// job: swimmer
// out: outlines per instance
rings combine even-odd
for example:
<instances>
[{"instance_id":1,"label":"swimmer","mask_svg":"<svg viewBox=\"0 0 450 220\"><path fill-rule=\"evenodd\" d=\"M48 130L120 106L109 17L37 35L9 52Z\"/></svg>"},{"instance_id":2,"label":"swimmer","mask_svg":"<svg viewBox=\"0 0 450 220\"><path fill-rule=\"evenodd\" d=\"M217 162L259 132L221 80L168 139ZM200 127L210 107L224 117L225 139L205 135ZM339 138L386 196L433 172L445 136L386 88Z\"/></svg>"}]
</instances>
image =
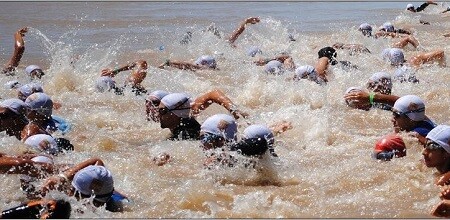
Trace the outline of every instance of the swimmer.
<instances>
[{"instance_id":1,"label":"swimmer","mask_svg":"<svg viewBox=\"0 0 450 220\"><path fill-rule=\"evenodd\" d=\"M93 201L92 204L97 207L105 205L107 210L113 212L121 212L123 209L121 202L114 199L114 195L118 193L114 189L114 183L112 174L104 165L103 161L98 158L92 158L74 166L58 175L47 178L42 188L43 196L50 191L48 190L57 190L65 192L70 196L74 196L78 199L88 198L93 197Z\"/></svg>"},{"instance_id":2,"label":"swimmer","mask_svg":"<svg viewBox=\"0 0 450 220\"><path fill-rule=\"evenodd\" d=\"M178 139L198 139L200 134L200 125L195 118L199 113L209 107L213 102L223 106L226 109L236 118L244 117L244 118L248 116L248 114L239 110L235 104L220 90L214 90L200 96L191 103L191 99L184 93L174 93L166 95L162 98L158 107L158 111L161 128L167 128L171 131L172 135L169 139L175 140Z\"/></svg>"},{"instance_id":3,"label":"swimmer","mask_svg":"<svg viewBox=\"0 0 450 220\"><path fill-rule=\"evenodd\" d=\"M332 48L333 47L335 49L344 49L349 50L350 55L354 55L360 53L371 53L369 49L363 45L361 44L346 44L338 42L338 43L333 44Z\"/></svg>"},{"instance_id":4,"label":"swimmer","mask_svg":"<svg viewBox=\"0 0 450 220\"><path fill-rule=\"evenodd\" d=\"M426 139L422 153L425 165L428 167L435 168L441 174L445 174L450 171L450 148L449 144L450 138L450 126L446 125L438 125L433 129L426 135ZM442 185L448 183L448 175L444 175L447 177L440 178L437 184Z\"/></svg>"},{"instance_id":5,"label":"swimmer","mask_svg":"<svg viewBox=\"0 0 450 220\"><path fill-rule=\"evenodd\" d=\"M115 91L113 92L117 95L123 95L123 88L121 88L117 87L116 83L112 76L100 76L96 81L95 87L97 92L102 93L106 91Z\"/></svg>"},{"instance_id":6,"label":"swimmer","mask_svg":"<svg viewBox=\"0 0 450 220\"><path fill-rule=\"evenodd\" d=\"M194 71L198 70L207 69L218 70L215 58L213 56L207 55L202 55L193 63L185 61L176 61L167 59L163 64L159 65L159 68L164 69L165 66L177 68L183 70L187 70Z\"/></svg>"},{"instance_id":7,"label":"swimmer","mask_svg":"<svg viewBox=\"0 0 450 220\"><path fill-rule=\"evenodd\" d=\"M437 62L439 66L444 67L446 66L445 56L443 50L437 50L429 52L422 52L412 56L409 60L405 60L405 58L402 50L397 48L388 48L383 50L382 54L382 58L389 61L392 66L396 67L400 67L406 64L417 69L421 67L424 64L431 64Z\"/></svg>"},{"instance_id":8,"label":"swimmer","mask_svg":"<svg viewBox=\"0 0 450 220\"><path fill-rule=\"evenodd\" d=\"M265 59L261 58L253 62L258 66L264 66L265 70L266 73L271 74L281 74L286 70L295 70L295 65L291 56L283 53L272 58L269 58Z\"/></svg>"},{"instance_id":9,"label":"swimmer","mask_svg":"<svg viewBox=\"0 0 450 220\"><path fill-rule=\"evenodd\" d=\"M314 67L309 65L304 65L296 68L295 71L294 77L291 79L294 81L298 81L302 79L307 79L311 81L315 82L320 85L326 85L326 81L324 79L320 77ZM286 79L289 80L290 78Z\"/></svg>"},{"instance_id":10,"label":"swimmer","mask_svg":"<svg viewBox=\"0 0 450 220\"><path fill-rule=\"evenodd\" d=\"M413 34L411 32L403 29L398 29L393 26L392 23L388 22L385 22L382 26L378 33L382 33L382 32L389 33L408 34L407 35ZM382 34L380 35L383 36Z\"/></svg>"},{"instance_id":11,"label":"swimmer","mask_svg":"<svg viewBox=\"0 0 450 220\"><path fill-rule=\"evenodd\" d=\"M424 9L430 5L436 5L438 4L433 1L428 1L424 3L419 6L419 7L416 8L415 9L413 4L407 4L406 9L407 11L414 12L414 13L417 12L423 11Z\"/></svg>"},{"instance_id":12,"label":"swimmer","mask_svg":"<svg viewBox=\"0 0 450 220\"><path fill-rule=\"evenodd\" d=\"M364 36L373 37L375 38L384 37L400 38L400 39L392 44L392 47L399 48L403 48L410 44L411 45L415 48L419 47L419 43L417 39L412 36L398 33L397 32L379 31L372 35L372 28L368 23L364 23L360 25L358 30L361 31ZM386 27L389 29L390 25Z\"/></svg>"},{"instance_id":13,"label":"swimmer","mask_svg":"<svg viewBox=\"0 0 450 220\"><path fill-rule=\"evenodd\" d=\"M383 137L376 141L374 149L372 156L375 159L379 160L388 161L395 157L397 158L406 156L406 147L404 142L402 138L397 134L390 134Z\"/></svg>"},{"instance_id":14,"label":"swimmer","mask_svg":"<svg viewBox=\"0 0 450 220\"><path fill-rule=\"evenodd\" d=\"M146 117L147 121L161 122L159 120L159 116L158 107L163 97L169 94L169 92L161 90L158 90L154 91L147 96L145 104L146 108Z\"/></svg>"},{"instance_id":15,"label":"swimmer","mask_svg":"<svg viewBox=\"0 0 450 220\"><path fill-rule=\"evenodd\" d=\"M137 95L139 95L147 93L147 90L141 85L142 81L146 78L148 65L147 67L147 62L143 60L139 60L131 63L115 69L103 69L101 74L102 78L104 76L115 77L118 73L123 71L132 70L129 76L125 82L124 85L125 88L128 84L131 84L132 91ZM115 93L120 93L120 90L117 92Z\"/></svg>"},{"instance_id":16,"label":"swimmer","mask_svg":"<svg viewBox=\"0 0 450 220\"><path fill-rule=\"evenodd\" d=\"M57 130L56 123L52 120L53 102L49 96L44 93L34 93L27 98L24 103L28 105L28 110L26 116L29 122L23 129L21 133L21 140L24 141L29 137L36 134L50 134Z\"/></svg>"},{"instance_id":17,"label":"swimmer","mask_svg":"<svg viewBox=\"0 0 450 220\"><path fill-rule=\"evenodd\" d=\"M440 13L445 13L449 11L450 11L450 6L448 6L447 9L446 9Z\"/></svg>"},{"instance_id":18,"label":"swimmer","mask_svg":"<svg viewBox=\"0 0 450 220\"><path fill-rule=\"evenodd\" d=\"M236 45L234 44L237 39L243 32L244 31L247 24L255 24L261 21L260 20L260 19L256 17L250 17L246 19L239 25L239 26L231 35L228 39L228 41L232 47L236 47Z\"/></svg>"},{"instance_id":19,"label":"swimmer","mask_svg":"<svg viewBox=\"0 0 450 220\"><path fill-rule=\"evenodd\" d=\"M2 219L69 219L71 215L71 211L72 211L70 203L64 200L44 199L39 200L34 200L27 202L13 208L8 209L1 212L0 217Z\"/></svg>"}]
</instances>

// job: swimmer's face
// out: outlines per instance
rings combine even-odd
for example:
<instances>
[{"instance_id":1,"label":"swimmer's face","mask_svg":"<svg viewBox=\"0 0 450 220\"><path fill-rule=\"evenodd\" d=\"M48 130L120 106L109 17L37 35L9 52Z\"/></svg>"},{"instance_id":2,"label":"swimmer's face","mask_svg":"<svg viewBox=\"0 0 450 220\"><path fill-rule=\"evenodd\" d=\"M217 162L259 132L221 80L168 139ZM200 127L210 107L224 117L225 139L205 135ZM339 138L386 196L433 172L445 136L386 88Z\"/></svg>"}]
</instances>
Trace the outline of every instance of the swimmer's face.
<instances>
[{"instance_id":1,"label":"swimmer's face","mask_svg":"<svg viewBox=\"0 0 450 220\"><path fill-rule=\"evenodd\" d=\"M444 165L448 160L450 157L450 155L446 152L444 148L440 147L437 143L432 142L431 140L427 139L427 143L426 143L422 152L423 158L424 158L424 162L427 167L440 167Z\"/></svg>"},{"instance_id":2,"label":"swimmer's face","mask_svg":"<svg viewBox=\"0 0 450 220\"><path fill-rule=\"evenodd\" d=\"M158 111L160 123L161 128L167 128L172 129L176 128L179 124L180 120L180 117L179 117L169 110L167 109L168 108L161 103L160 104L158 107Z\"/></svg>"},{"instance_id":3,"label":"swimmer's face","mask_svg":"<svg viewBox=\"0 0 450 220\"><path fill-rule=\"evenodd\" d=\"M413 121L410 119L409 119L407 115L401 113L396 111L393 108L393 116L391 121L393 122L393 126L400 129L400 130L407 131L411 131L414 126Z\"/></svg>"},{"instance_id":4,"label":"swimmer's face","mask_svg":"<svg viewBox=\"0 0 450 220\"><path fill-rule=\"evenodd\" d=\"M155 98L150 98L150 100L146 100L146 108L147 120L149 121L151 120L155 122L160 122L158 107L160 103L160 100Z\"/></svg>"},{"instance_id":5,"label":"swimmer's face","mask_svg":"<svg viewBox=\"0 0 450 220\"><path fill-rule=\"evenodd\" d=\"M223 146L225 142L224 138L223 138L220 136L209 133L203 132L201 132L200 137L200 139L203 149L206 150L217 148Z\"/></svg>"}]
</instances>

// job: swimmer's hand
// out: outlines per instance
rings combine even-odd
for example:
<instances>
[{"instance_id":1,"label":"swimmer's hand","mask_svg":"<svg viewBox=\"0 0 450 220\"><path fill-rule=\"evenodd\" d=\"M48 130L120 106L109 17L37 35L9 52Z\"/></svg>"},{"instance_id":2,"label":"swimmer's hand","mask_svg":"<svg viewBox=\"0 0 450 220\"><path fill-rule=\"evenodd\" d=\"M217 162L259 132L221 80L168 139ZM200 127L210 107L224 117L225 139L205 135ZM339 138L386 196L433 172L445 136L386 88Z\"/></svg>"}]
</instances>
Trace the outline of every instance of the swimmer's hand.
<instances>
[{"instance_id":1,"label":"swimmer's hand","mask_svg":"<svg viewBox=\"0 0 450 220\"><path fill-rule=\"evenodd\" d=\"M101 73L101 76L111 76L111 77L115 76L114 72L113 70L108 68L109 69L103 69Z\"/></svg>"},{"instance_id":2,"label":"swimmer's hand","mask_svg":"<svg viewBox=\"0 0 450 220\"><path fill-rule=\"evenodd\" d=\"M261 21L260 20L260 19L256 17L250 17L246 19L245 22L247 24L255 24Z\"/></svg>"},{"instance_id":3,"label":"swimmer's hand","mask_svg":"<svg viewBox=\"0 0 450 220\"><path fill-rule=\"evenodd\" d=\"M449 200L450 198L450 187L448 186L446 186L446 188L445 186L439 194L439 198L443 200Z\"/></svg>"},{"instance_id":4,"label":"swimmer's hand","mask_svg":"<svg viewBox=\"0 0 450 220\"><path fill-rule=\"evenodd\" d=\"M437 180L436 185L444 186L445 185L450 185L450 172L448 172L444 174Z\"/></svg>"},{"instance_id":5,"label":"swimmer's hand","mask_svg":"<svg viewBox=\"0 0 450 220\"><path fill-rule=\"evenodd\" d=\"M269 127L275 135L277 135L282 133L293 128L292 123L287 121L284 121L283 119L283 121L276 123L270 126Z\"/></svg>"},{"instance_id":6,"label":"swimmer's hand","mask_svg":"<svg viewBox=\"0 0 450 220\"><path fill-rule=\"evenodd\" d=\"M235 119L239 119L240 117L245 118L246 118L250 115L249 114L240 110L236 109L237 110L233 110L229 113L231 113Z\"/></svg>"},{"instance_id":7,"label":"swimmer's hand","mask_svg":"<svg viewBox=\"0 0 450 220\"><path fill-rule=\"evenodd\" d=\"M432 209L431 214L432 215L438 217L450 217L450 200L443 200L436 206Z\"/></svg>"},{"instance_id":8,"label":"swimmer's hand","mask_svg":"<svg viewBox=\"0 0 450 220\"><path fill-rule=\"evenodd\" d=\"M28 27L22 27L24 28L19 29L17 33L18 33L22 36L24 36L27 31L28 31Z\"/></svg>"},{"instance_id":9,"label":"swimmer's hand","mask_svg":"<svg viewBox=\"0 0 450 220\"><path fill-rule=\"evenodd\" d=\"M370 94L368 92L364 91L357 91L359 92L354 92L344 95L344 99L348 102L351 102L359 104L370 104L369 97Z\"/></svg>"}]
</instances>

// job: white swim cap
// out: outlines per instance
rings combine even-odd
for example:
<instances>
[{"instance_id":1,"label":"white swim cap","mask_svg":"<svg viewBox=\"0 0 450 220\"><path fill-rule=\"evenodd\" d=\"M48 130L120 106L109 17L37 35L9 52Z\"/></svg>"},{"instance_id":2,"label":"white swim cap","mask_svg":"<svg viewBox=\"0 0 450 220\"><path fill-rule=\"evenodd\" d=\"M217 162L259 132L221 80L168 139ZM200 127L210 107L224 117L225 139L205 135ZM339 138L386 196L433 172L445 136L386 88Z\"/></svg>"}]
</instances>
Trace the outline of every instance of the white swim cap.
<instances>
[{"instance_id":1,"label":"white swim cap","mask_svg":"<svg viewBox=\"0 0 450 220\"><path fill-rule=\"evenodd\" d=\"M8 109L19 115L25 115L28 106L26 103L19 99L15 98L10 98L12 99L7 99L0 103L0 106Z\"/></svg>"},{"instance_id":2,"label":"white swim cap","mask_svg":"<svg viewBox=\"0 0 450 220\"><path fill-rule=\"evenodd\" d=\"M108 76L102 76L97 79L95 87L97 92L103 92L108 91L116 86L116 84L112 77Z\"/></svg>"},{"instance_id":3,"label":"white swim cap","mask_svg":"<svg viewBox=\"0 0 450 220\"><path fill-rule=\"evenodd\" d=\"M21 85L17 80L13 80L11 81L7 81L9 82L5 83L5 88L10 89L14 89L20 87Z\"/></svg>"},{"instance_id":4,"label":"white swim cap","mask_svg":"<svg viewBox=\"0 0 450 220\"><path fill-rule=\"evenodd\" d=\"M58 152L58 148L57 144L55 140L52 136L45 134L36 134L27 138L24 143L28 146L39 151L40 152L45 152L51 154L55 154Z\"/></svg>"},{"instance_id":5,"label":"white swim cap","mask_svg":"<svg viewBox=\"0 0 450 220\"><path fill-rule=\"evenodd\" d=\"M446 125L438 125L427 134L426 138L438 144L442 147L449 153L450 153L450 148L449 144L450 140L450 126Z\"/></svg>"},{"instance_id":6,"label":"white swim cap","mask_svg":"<svg viewBox=\"0 0 450 220\"><path fill-rule=\"evenodd\" d=\"M300 66L295 70L295 74L296 78L301 79L308 79L315 82L321 84L325 82L320 78L319 77L314 67L310 65L303 65L305 66Z\"/></svg>"},{"instance_id":7,"label":"white swim cap","mask_svg":"<svg viewBox=\"0 0 450 220\"><path fill-rule=\"evenodd\" d=\"M146 99L147 101L158 100L160 101L162 98L169 94L169 92L162 90L157 90L155 91L154 91L148 95Z\"/></svg>"},{"instance_id":8,"label":"white swim cap","mask_svg":"<svg viewBox=\"0 0 450 220\"><path fill-rule=\"evenodd\" d=\"M406 9L414 8L414 5L412 4L407 4Z\"/></svg>"},{"instance_id":9,"label":"white swim cap","mask_svg":"<svg viewBox=\"0 0 450 220\"><path fill-rule=\"evenodd\" d=\"M29 107L29 109L35 111L40 114L46 117L51 117L53 107L53 103L50 97L44 93L37 92L30 95L25 101L25 102Z\"/></svg>"},{"instance_id":10,"label":"white swim cap","mask_svg":"<svg viewBox=\"0 0 450 220\"><path fill-rule=\"evenodd\" d=\"M401 82L418 82L419 80L417 79L415 75L415 70L412 68L407 66L403 66L398 68L397 68L394 74L394 80L397 80Z\"/></svg>"},{"instance_id":11,"label":"white swim cap","mask_svg":"<svg viewBox=\"0 0 450 220\"><path fill-rule=\"evenodd\" d=\"M266 125L257 124L255 125L251 125L246 128L243 133L244 138L264 138L267 142L269 145L269 146L274 144L274 136L272 132Z\"/></svg>"},{"instance_id":12,"label":"white swim cap","mask_svg":"<svg viewBox=\"0 0 450 220\"><path fill-rule=\"evenodd\" d=\"M269 74L282 74L284 71L283 65L280 61L276 60L270 60L265 66L265 72Z\"/></svg>"},{"instance_id":13,"label":"white swim cap","mask_svg":"<svg viewBox=\"0 0 450 220\"><path fill-rule=\"evenodd\" d=\"M380 85L386 88L387 89L391 90L392 88L392 80L390 74L389 74L385 72L375 72L369 79L369 83L373 83L377 85Z\"/></svg>"},{"instance_id":14,"label":"white swim cap","mask_svg":"<svg viewBox=\"0 0 450 220\"><path fill-rule=\"evenodd\" d=\"M165 96L161 99L161 103L169 110L173 113L179 117L184 118L188 118L190 114L190 103L191 101L187 94L183 93L173 93Z\"/></svg>"},{"instance_id":15,"label":"white swim cap","mask_svg":"<svg viewBox=\"0 0 450 220\"><path fill-rule=\"evenodd\" d=\"M37 83L30 83L23 85L17 89L23 95L24 99L25 99L32 94L36 92L43 92L43 89L41 85Z\"/></svg>"},{"instance_id":16,"label":"white swim cap","mask_svg":"<svg viewBox=\"0 0 450 220\"><path fill-rule=\"evenodd\" d=\"M253 57L257 54L262 54L262 53L261 49L257 46L253 46L249 48L248 47L247 54L247 55Z\"/></svg>"},{"instance_id":17,"label":"white swim cap","mask_svg":"<svg viewBox=\"0 0 450 220\"><path fill-rule=\"evenodd\" d=\"M382 27L386 30L384 31L390 32L394 32L394 26L389 22L385 22Z\"/></svg>"},{"instance_id":18,"label":"white swim cap","mask_svg":"<svg viewBox=\"0 0 450 220\"><path fill-rule=\"evenodd\" d=\"M201 128L201 132L211 133L212 134L220 136L226 139L227 140L236 140L237 126L235 119L231 116L226 114L217 114L208 118L202 123Z\"/></svg>"},{"instance_id":19,"label":"white swim cap","mask_svg":"<svg viewBox=\"0 0 450 220\"><path fill-rule=\"evenodd\" d=\"M216 62L214 57L212 56L206 55L204 55L200 57L195 61L195 64L200 65L205 65L209 67L210 68L216 68Z\"/></svg>"},{"instance_id":20,"label":"white swim cap","mask_svg":"<svg viewBox=\"0 0 450 220\"><path fill-rule=\"evenodd\" d=\"M389 60L391 63L391 65L397 66L404 63L405 62L404 55L402 50L397 48L391 48L389 52Z\"/></svg>"},{"instance_id":21,"label":"white swim cap","mask_svg":"<svg viewBox=\"0 0 450 220\"><path fill-rule=\"evenodd\" d=\"M371 33L372 29L371 25L367 24L369 23L364 23L360 25L359 28L360 31L365 30L366 31L370 31Z\"/></svg>"},{"instance_id":22,"label":"white swim cap","mask_svg":"<svg viewBox=\"0 0 450 220\"><path fill-rule=\"evenodd\" d=\"M40 67L36 65L31 65L27 66L25 70L27 73L27 74L31 74L32 71L37 70L42 70L41 67Z\"/></svg>"},{"instance_id":23,"label":"white swim cap","mask_svg":"<svg viewBox=\"0 0 450 220\"><path fill-rule=\"evenodd\" d=\"M102 202L106 202L110 197L101 197L112 193L114 189L114 183L113 178L111 173L108 169L103 166L95 165L91 165L84 168L77 172L74 176L72 181L72 185L75 189L75 190L80 192L81 194L89 196L93 194L96 196L94 199Z\"/></svg>"},{"instance_id":24,"label":"white swim cap","mask_svg":"<svg viewBox=\"0 0 450 220\"><path fill-rule=\"evenodd\" d=\"M392 110L397 112L400 113L406 113L409 119L413 120L414 121L422 121L426 119L425 112L425 105L423 101L418 96L412 95L407 95L399 98L395 103L392 109Z\"/></svg>"}]
</instances>

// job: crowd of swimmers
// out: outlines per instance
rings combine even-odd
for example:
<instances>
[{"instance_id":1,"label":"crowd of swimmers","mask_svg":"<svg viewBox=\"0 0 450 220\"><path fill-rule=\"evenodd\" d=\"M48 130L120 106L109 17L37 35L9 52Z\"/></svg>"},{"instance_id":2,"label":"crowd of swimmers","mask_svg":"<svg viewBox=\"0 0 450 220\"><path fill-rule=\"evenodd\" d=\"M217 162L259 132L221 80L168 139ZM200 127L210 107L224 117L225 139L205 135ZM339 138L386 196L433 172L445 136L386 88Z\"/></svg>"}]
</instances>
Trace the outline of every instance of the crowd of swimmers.
<instances>
[{"instance_id":1,"label":"crowd of swimmers","mask_svg":"<svg viewBox=\"0 0 450 220\"><path fill-rule=\"evenodd\" d=\"M84 205L92 205L96 207L105 207L107 211L118 212L123 211L122 203L130 199L114 188L113 175L100 158L92 158L82 162L73 164L56 164L53 159L61 154L71 153L75 149L70 140L59 136L57 131L68 132L68 127L64 120L53 114L53 110L60 108L61 104L53 100L35 80L45 77L45 72L38 65L30 65L25 68L31 82L24 84L11 80L6 86L17 91L17 96L4 100L0 104L0 131L23 142L29 148L20 155L11 155L0 153L0 174L20 174L20 186L30 201L2 212L0 218L69 218L72 211L71 204L65 200L48 198L49 190L59 190L78 199L92 198L94 202ZM248 117L223 91L215 88L193 99L188 93L172 92L156 89L150 92L141 84L146 78L148 66L146 60L138 60L113 69L107 68L101 70L95 86L97 93L112 92L120 96L129 88L137 95L145 95L145 111L148 122L160 123L161 128L171 130L170 140L198 140L205 157L204 166L209 169L237 166L240 162L240 158L245 158L244 167L255 168L259 158L268 157L279 157L275 150L275 137L292 128L292 123L284 121L271 125L255 124L247 126L242 133L238 134L237 120ZM399 39L391 47L383 50L380 58L386 61L386 65L392 66L393 74L385 72L376 72L369 78L365 87L356 86L348 88L343 98L349 107L369 111L372 107L392 112L394 133L385 135L377 141L372 155L374 159L385 161L406 156L406 146L399 132L410 132L423 147L422 155L426 166L435 168L440 175L437 184L444 187L440 195L442 202L432 210L432 215L450 217L450 142L450 126L436 124L425 113L425 102L418 96L413 94L400 97L391 94L393 81L421 85L414 73L420 68L425 68L422 64L437 63L441 68L446 66L444 50L424 51L405 60L402 48L408 45L418 48L419 42L410 31L395 27L388 21L376 33L368 23L361 24L358 29L362 35L375 39L388 37ZM347 44L338 42L330 46L319 49L317 63L309 65L296 66L292 56L286 53L271 57L261 58L261 48L255 46L248 49L247 54L254 59L253 63L258 66L264 66L263 71L269 74L279 75L289 71L294 73L289 80L309 80L325 87L329 80L330 65L337 65L345 70L359 68L348 61L338 61L336 50L350 50L350 55L372 52L362 44ZM194 62L167 60L158 67L163 69L168 67L191 71L200 71L204 69L219 69L214 55L203 55ZM25 50L24 37L29 28L21 28L14 35L15 40L13 55L2 71L4 78L18 73L19 63ZM232 48L237 48L236 41L248 25L260 22L259 18L251 17L244 20L227 40ZM230 114L214 114L201 123L195 118L213 103L223 106ZM171 162L171 154L163 153L152 160L160 167ZM429 1L416 8L408 3L406 11L419 12L436 3ZM114 78L119 72L132 71L121 87ZM190 31L181 42L188 45L192 36ZM43 186L35 187L34 181L43 181ZM219 36L217 29L209 27L208 30ZM296 41L290 34L287 41Z\"/></svg>"}]
</instances>

